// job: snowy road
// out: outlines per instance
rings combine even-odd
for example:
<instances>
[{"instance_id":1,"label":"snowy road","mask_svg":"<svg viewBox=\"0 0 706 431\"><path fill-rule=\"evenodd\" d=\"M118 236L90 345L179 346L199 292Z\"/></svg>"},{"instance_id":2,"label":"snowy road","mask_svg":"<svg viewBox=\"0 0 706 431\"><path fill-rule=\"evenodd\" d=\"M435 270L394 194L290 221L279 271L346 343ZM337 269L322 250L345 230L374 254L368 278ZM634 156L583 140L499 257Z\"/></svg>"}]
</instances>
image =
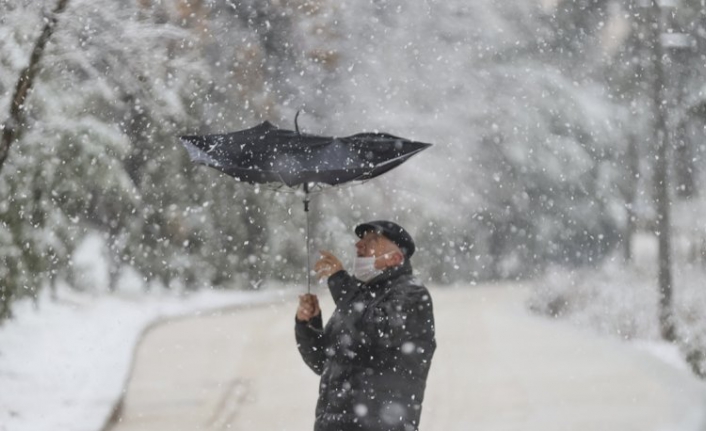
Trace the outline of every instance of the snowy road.
<instances>
[{"instance_id":1,"label":"snowy road","mask_svg":"<svg viewBox=\"0 0 706 431\"><path fill-rule=\"evenodd\" d=\"M528 315L523 306L526 289L482 287L462 290L437 288L431 290L435 302L438 348L431 370L421 425L427 431L510 430L572 431L588 430L705 430L706 386L646 353L619 342L597 337L566 325ZM233 311L228 314L177 321L154 328L146 335L138 351L121 418L112 431L165 430L244 430L299 431L312 429L318 379L300 360L293 339L294 302ZM329 298L323 297L324 317L333 309Z\"/></svg>"}]
</instances>

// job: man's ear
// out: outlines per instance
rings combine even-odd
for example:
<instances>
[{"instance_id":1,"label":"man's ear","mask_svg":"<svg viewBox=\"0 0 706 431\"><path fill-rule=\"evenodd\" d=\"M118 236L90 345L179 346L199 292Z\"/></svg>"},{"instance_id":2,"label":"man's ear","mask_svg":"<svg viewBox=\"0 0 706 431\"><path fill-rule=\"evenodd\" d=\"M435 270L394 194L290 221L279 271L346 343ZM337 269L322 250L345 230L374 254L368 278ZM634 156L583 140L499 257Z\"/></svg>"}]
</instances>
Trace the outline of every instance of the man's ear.
<instances>
[{"instance_id":1,"label":"man's ear","mask_svg":"<svg viewBox=\"0 0 706 431\"><path fill-rule=\"evenodd\" d=\"M391 258L394 266L396 266L400 265L404 262L404 258L402 254L398 252L397 252L393 254Z\"/></svg>"}]
</instances>

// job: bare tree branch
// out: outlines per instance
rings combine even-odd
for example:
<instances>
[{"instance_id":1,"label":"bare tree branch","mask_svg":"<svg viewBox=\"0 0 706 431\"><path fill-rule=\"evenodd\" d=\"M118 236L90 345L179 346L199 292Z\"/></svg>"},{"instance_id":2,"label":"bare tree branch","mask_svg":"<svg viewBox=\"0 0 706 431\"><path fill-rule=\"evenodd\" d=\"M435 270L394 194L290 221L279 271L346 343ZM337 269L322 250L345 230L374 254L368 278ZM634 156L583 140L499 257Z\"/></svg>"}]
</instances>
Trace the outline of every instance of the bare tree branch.
<instances>
[{"instance_id":1,"label":"bare tree branch","mask_svg":"<svg viewBox=\"0 0 706 431\"><path fill-rule=\"evenodd\" d=\"M20 139L26 119L25 103L28 95L34 83L35 78L40 69L39 64L43 56L45 48L55 29L58 21L58 15L64 12L70 0L58 0L56 6L52 12L36 42L30 57L29 64L24 68L20 74L11 103L9 117L3 127L2 137L0 141L0 172L4 163L8 156L10 147L13 143Z\"/></svg>"}]
</instances>

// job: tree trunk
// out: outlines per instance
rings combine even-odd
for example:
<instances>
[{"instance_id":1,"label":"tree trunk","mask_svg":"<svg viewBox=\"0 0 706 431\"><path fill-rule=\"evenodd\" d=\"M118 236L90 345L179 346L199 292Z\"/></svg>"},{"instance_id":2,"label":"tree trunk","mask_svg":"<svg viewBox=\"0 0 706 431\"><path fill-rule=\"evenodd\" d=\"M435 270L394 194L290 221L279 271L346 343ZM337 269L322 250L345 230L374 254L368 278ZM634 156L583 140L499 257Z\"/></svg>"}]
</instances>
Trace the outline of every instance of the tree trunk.
<instances>
[{"instance_id":1,"label":"tree trunk","mask_svg":"<svg viewBox=\"0 0 706 431\"><path fill-rule=\"evenodd\" d=\"M632 259L632 241L636 228L636 222L635 203L638 187L639 163L639 157L637 137L632 134L629 138L627 156L628 175L631 177L624 194L626 213L626 223L623 241L624 262L630 262Z\"/></svg>"},{"instance_id":2,"label":"tree trunk","mask_svg":"<svg viewBox=\"0 0 706 431\"><path fill-rule=\"evenodd\" d=\"M662 31L660 7L656 0L651 5L652 24L652 37L648 39L652 44L652 57L654 64L653 88L654 128L656 139L656 157L654 177L655 183L655 195L657 215L656 232L659 242L658 264L659 270L658 280L659 298L659 319L661 334L664 339L671 342L675 341L676 337L672 307L672 302L671 241L668 158L668 147L670 138L667 107L667 81L663 63L664 53L660 38Z\"/></svg>"},{"instance_id":3,"label":"tree trunk","mask_svg":"<svg viewBox=\"0 0 706 431\"><path fill-rule=\"evenodd\" d=\"M40 35L36 42L30 57L29 64L21 71L10 105L10 111L8 119L4 125L2 136L0 143L0 173L9 153L10 146L20 138L24 130L26 118L26 100L33 85L37 74L40 70L39 65L44 53L45 48L55 29L58 19L58 15L62 13L67 7L69 0L58 0L56 6L51 14L48 18Z\"/></svg>"},{"instance_id":4,"label":"tree trunk","mask_svg":"<svg viewBox=\"0 0 706 431\"><path fill-rule=\"evenodd\" d=\"M265 276L267 259L263 256L265 246L267 242L267 232L266 219L263 215L259 200L254 192L250 190L246 193L240 212L240 219L244 229L243 247L240 254L245 261L243 268L249 275L251 285L254 289Z\"/></svg>"},{"instance_id":5,"label":"tree trunk","mask_svg":"<svg viewBox=\"0 0 706 431\"><path fill-rule=\"evenodd\" d=\"M12 289L7 286L0 285L0 324L4 321L12 317L11 307L11 303L13 295Z\"/></svg>"},{"instance_id":6,"label":"tree trunk","mask_svg":"<svg viewBox=\"0 0 706 431\"><path fill-rule=\"evenodd\" d=\"M677 195L681 198L687 199L696 196L696 191L694 153L688 131L688 125L682 122L677 129L676 134L677 141L676 145L675 164L676 186Z\"/></svg>"}]
</instances>

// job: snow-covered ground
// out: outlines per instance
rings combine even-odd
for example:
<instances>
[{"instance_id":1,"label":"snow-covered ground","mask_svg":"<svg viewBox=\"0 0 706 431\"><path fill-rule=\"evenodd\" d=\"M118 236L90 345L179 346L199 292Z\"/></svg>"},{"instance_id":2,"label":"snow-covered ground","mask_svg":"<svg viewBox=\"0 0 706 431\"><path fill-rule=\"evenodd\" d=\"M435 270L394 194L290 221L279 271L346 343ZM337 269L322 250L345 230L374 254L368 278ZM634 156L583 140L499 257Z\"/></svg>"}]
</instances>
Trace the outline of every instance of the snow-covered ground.
<instances>
[{"instance_id":1,"label":"snow-covered ground","mask_svg":"<svg viewBox=\"0 0 706 431\"><path fill-rule=\"evenodd\" d=\"M0 431L38 431L51 430L74 431L96 431L102 428L120 397L129 374L134 352L143 331L155 322L180 316L194 316L216 309L275 301L293 294L279 287L255 292L227 292L207 291L186 295L160 290L148 295L142 292L108 294L104 293L80 293L64 287L59 289L56 302L42 296L36 304L29 301L17 304L15 310L16 318L0 326Z\"/></svg>"},{"instance_id":2,"label":"snow-covered ground","mask_svg":"<svg viewBox=\"0 0 706 431\"><path fill-rule=\"evenodd\" d=\"M548 271L545 277L535 282L533 291L528 300L529 308L541 314L568 321L581 328L589 328L601 334L619 338L647 348L678 366L690 368L695 367L706 375L706 357L699 355L706 351L706 291L703 287L703 281L706 277L706 269L702 261L689 262L684 256L687 252L675 246L675 261L673 269L673 300L672 309L678 339L674 345L667 345L661 341L659 322L659 295L657 283L657 240L652 234L641 234L635 238L632 263L624 264L620 256L609 259L596 268L567 269L559 267ZM686 357L692 357L692 363L688 365L684 362Z\"/></svg>"},{"instance_id":3,"label":"snow-covered ground","mask_svg":"<svg viewBox=\"0 0 706 431\"><path fill-rule=\"evenodd\" d=\"M515 284L430 288L434 301L438 347L432 362L421 420L421 430L466 431L470 430L583 431L702 431L706 425L706 386L687 371L680 370L630 345L561 323L531 315L523 306L528 290ZM122 408L111 431L179 431L210 430L250 431L254 430L293 431L312 430L319 378L301 361L294 341L292 314L297 305L294 299L263 307L174 322L151 329L140 346ZM330 296L321 291L323 317L328 318L334 306Z\"/></svg>"},{"instance_id":4,"label":"snow-covered ground","mask_svg":"<svg viewBox=\"0 0 706 431\"><path fill-rule=\"evenodd\" d=\"M6 322L0 328L0 431L98 431L104 426L121 397L131 371L133 358L142 334L153 324L168 319L199 316L221 309L269 303L290 303L298 291L272 282L265 283L256 291L204 291L187 294L155 287L147 291L138 276L124 274L115 294L100 288L82 292L60 285L54 300L45 288L37 302L26 301L15 304L15 319ZM656 295L649 282L653 277L648 270L638 271L639 276L609 264L603 271L575 273L556 273L531 295L529 305L545 313L566 316L579 326L597 328L604 332L634 340L633 345L651 353L680 371L686 380L691 378L681 352L675 347L651 341L656 339ZM99 257L100 243L81 247L74 260L85 275L79 282L84 290L89 286L105 286L107 270ZM694 300L699 278L679 274L678 280L695 280L678 286L692 287L678 292L677 302L682 332L688 316L701 316L703 300ZM485 304L481 309L488 318L497 319L496 314ZM427 415L434 417L433 400ZM442 324L445 314L439 310L439 320ZM444 313L453 307L446 303ZM642 265L638 255L636 266ZM477 352L477 346L468 352Z\"/></svg>"},{"instance_id":5,"label":"snow-covered ground","mask_svg":"<svg viewBox=\"0 0 706 431\"><path fill-rule=\"evenodd\" d=\"M53 301L46 297L40 298L38 311L31 302L20 304L16 311L17 317L0 329L0 431L97 431L102 429L122 395L131 371L133 357L143 332L152 325L165 319L206 315L217 309L271 303L278 303L277 321L285 326L274 331L288 341L293 298L297 289L284 289L280 286L265 286L264 290L256 292L203 292L180 296L161 289L149 294L135 292L115 294L78 293L68 288L59 289L58 300ZM529 326L523 323L506 333L491 335L504 325L486 327L490 322L501 321L506 312L504 302L497 302L503 295L478 294L479 290L471 289L468 300L444 300L446 291L439 291L439 324L450 329L469 319L468 331L481 331L461 361L476 361L473 371L466 380L471 385L452 396L462 399L475 393L498 392L490 411L506 411L543 423L533 412L517 409L519 404L507 403L507 396L498 394L510 389L511 395L547 408L552 403L546 382L574 388L589 387L594 389L590 373L613 375L612 380L619 379L617 369L631 370L634 366L622 359L619 352L599 355L607 367L581 375L580 366L573 362L566 381L550 366L543 375L536 367L526 373L518 371L517 366L528 361L527 353L522 353L525 360L515 363L521 343L507 338L519 328L526 330ZM449 371L455 376L446 383L431 381L426 423L442 423L460 430L468 420L498 425L504 415L493 415L479 406L463 410L467 421L454 421L441 397L448 397L446 386L460 380L457 366L443 366L444 351L439 351L437 379ZM684 368L678 354L662 345L648 344L646 348L678 368ZM584 356L588 345L595 345L596 341L586 339L587 345L570 333L571 343L564 348L574 360ZM649 374L658 380L669 374L671 381L695 381L687 371L657 372L658 366L651 364ZM531 361L537 365L548 357L548 351L537 351L539 339L552 340L556 337L533 335L526 340L537 358ZM477 357L491 353L506 352L503 361L487 356L489 370L483 372ZM282 366L282 354L269 352L258 361ZM309 397L315 396L315 379L307 374L304 366L299 372L312 388ZM642 413L623 410L616 418L623 420L640 417ZM525 385L521 392L512 392L519 386L505 385L512 375ZM447 335L453 337L444 342L446 355L459 355L458 349L448 349L456 335ZM221 367L213 373L243 372L238 367ZM312 411L299 412L302 423L310 423ZM263 417L263 411L251 408L245 417ZM646 383L639 379L622 386L634 389ZM531 393L535 385L541 389L543 404ZM496 386L491 376L503 376L505 386ZM664 420L671 413L654 410L651 414ZM480 348L483 337L490 337L489 351ZM611 392L617 401L633 395ZM282 394L282 406L297 402ZM456 316L457 322L444 324L447 315ZM589 386L572 384L577 379L584 379ZM298 364L292 347L291 361ZM564 415L569 422L580 419ZM547 330L558 332L547 322ZM454 303L461 313L453 314ZM563 410L573 411L566 403ZM249 316L265 315L259 311ZM519 310L512 315L523 316ZM642 394L644 402L648 394Z\"/></svg>"}]
</instances>

